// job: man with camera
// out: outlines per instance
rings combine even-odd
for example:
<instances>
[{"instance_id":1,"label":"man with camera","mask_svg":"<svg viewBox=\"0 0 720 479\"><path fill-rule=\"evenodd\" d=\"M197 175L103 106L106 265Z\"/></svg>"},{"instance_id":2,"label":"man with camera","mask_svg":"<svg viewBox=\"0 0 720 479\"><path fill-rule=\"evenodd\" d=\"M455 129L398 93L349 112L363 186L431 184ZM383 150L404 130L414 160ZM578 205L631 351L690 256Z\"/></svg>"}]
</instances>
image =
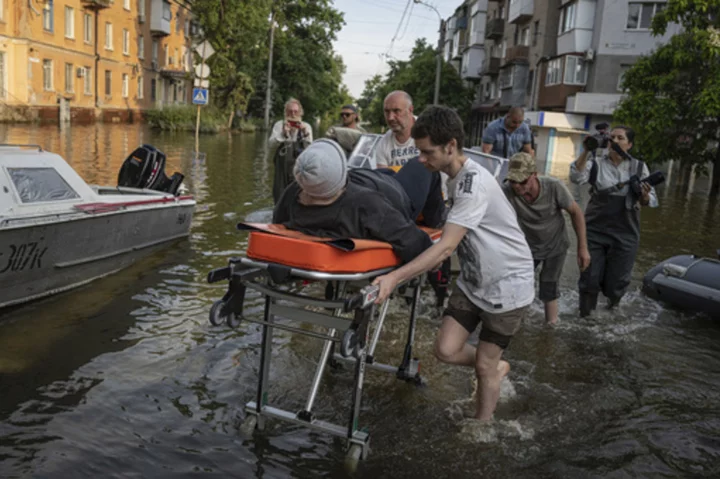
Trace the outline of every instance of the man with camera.
<instances>
[{"instance_id":1,"label":"man with camera","mask_svg":"<svg viewBox=\"0 0 720 479\"><path fill-rule=\"evenodd\" d=\"M541 266L538 298L544 302L545 318L547 323L553 325L557 323L558 315L559 280L562 273L567 250L570 244L562 211L568 211L577 237L577 260L580 271L584 271L590 264L590 255L587 247L585 222L582 211L563 182L555 178L546 176L538 177L535 159L527 153L521 152L511 156L506 182L503 186L503 190L514 209L520 226L524 233L532 254L535 267Z\"/></svg>"},{"instance_id":2,"label":"man with camera","mask_svg":"<svg viewBox=\"0 0 720 479\"><path fill-rule=\"evenodd\" d=\"M273 126L268 142L269 150L269 157L273 157L275 169L273 187L273 197L276 204L286 186L294 180L292 172L296 157L313 141L312 128L308 123L302 121L303 110L300 101L291 97L286 103L284 110L285 116L284 120L277 121Z\"/></svg>"},{"instance_id":3,"label":"man with camera","mask_svg":"<svg viewBox=\"0 0 720 479\"><path fill-rule=\"evenodd\" d=\"M634 130L625 126L615 126L607 137L600 135L586 137L583 143L583 151L570 168L570 181L579 185L590 184L590 199L585 212L588 246L591 258L590 267L581 273L579 283L581 316L586 316L597 307L598 292L602 292L607 299L610 309L618 304L629 286L640 237L640 206L657 207L657 199L653 186L663 182L662 173L658 172L651 175L645 163L629 155L634 139Z\"/></svg>"}]
</instances>

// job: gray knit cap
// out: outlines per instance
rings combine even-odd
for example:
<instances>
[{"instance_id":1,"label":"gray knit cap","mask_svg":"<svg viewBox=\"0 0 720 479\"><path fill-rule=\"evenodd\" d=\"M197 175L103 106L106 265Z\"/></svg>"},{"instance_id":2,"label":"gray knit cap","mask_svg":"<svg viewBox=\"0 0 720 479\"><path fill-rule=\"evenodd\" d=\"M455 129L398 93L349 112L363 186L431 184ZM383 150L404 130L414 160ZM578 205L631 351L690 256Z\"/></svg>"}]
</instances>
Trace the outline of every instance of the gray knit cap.
<instances>
[{"instance_id":1,"label":"gray knit cap","mask_svg":"<svg viewBox=\"0 0 720 479\"><path fill-rule=\"evenodd\" d=\"M344 152L337 142L327 139L319 139L314 142L299 155L294 166L294 175L297 182L302 189L308 196L320 199L327 199L333 197L347 184L347 160Z\"/></svg>"}]
</instances>

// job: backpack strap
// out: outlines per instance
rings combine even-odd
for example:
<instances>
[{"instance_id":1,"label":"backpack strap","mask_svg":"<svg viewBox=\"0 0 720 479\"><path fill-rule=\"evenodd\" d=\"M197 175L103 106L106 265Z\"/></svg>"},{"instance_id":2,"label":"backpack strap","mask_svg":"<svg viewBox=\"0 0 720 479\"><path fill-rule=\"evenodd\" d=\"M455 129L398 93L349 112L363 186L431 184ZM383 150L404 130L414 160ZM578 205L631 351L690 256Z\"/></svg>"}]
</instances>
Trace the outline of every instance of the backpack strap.
<instances>
[{"instance_id":1,"label":"backpack strap","mask_svg":"<svg viewBox=\"0 0 720 479\"><path fill-rule=\"evenodd\" d=\"M503 129L502 131L504 139L503 156L503 158L508 158L508 142L509 138L506 131Z\"/></svg>"},{"instance_id":2,"label":"backpack strap","mask_svg":"<svg viewBox=\"0 0 720 479\"><path fill-rule=\"evenodd\" d=\"M597 180L598 172L598 167L597 160L593 154L593 162L590 170L588 182L594 189Z\"/></svg>"}]
</instances>

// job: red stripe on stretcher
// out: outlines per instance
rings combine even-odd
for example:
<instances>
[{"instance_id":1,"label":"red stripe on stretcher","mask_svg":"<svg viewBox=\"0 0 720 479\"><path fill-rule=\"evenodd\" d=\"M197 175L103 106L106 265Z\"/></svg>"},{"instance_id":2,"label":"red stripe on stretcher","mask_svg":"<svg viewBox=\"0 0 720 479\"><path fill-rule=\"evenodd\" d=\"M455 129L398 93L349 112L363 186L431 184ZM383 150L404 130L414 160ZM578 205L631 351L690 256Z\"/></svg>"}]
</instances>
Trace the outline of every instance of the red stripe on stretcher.
<instances>
[{"instance_id":1,"label":"red stripe on stretcher","mask_svg":"<svg viewBox=\"0 0 720 479\"><path fill-rule=\"evenodd\" d=\"M100 213L120 210L120 209L132 206L140 206L154 204L172 203L185 200L192 200L195 198L190 195L183 195L185 196L173 197L165 197L149 200L141 200L121 202L105 202L87 203L76 205L73 207L86 213Z\"/></svg>"}]
</instances>

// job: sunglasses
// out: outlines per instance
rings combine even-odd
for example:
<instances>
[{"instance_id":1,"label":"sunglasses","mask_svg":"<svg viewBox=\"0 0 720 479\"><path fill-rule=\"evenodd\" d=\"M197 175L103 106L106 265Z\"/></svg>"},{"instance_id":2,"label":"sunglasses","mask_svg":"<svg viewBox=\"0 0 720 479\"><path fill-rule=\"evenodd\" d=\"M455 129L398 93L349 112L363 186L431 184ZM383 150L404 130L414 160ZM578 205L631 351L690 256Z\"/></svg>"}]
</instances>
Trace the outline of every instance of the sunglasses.
<instances>
[{"instance_id":1,"label":"sunglasses","mask_svg":"<svg viewBox=\"0 0 720 479\"><path fill-rule=\"evenodd\" d=\"M353 113L345 112L340 113L340 116L343 117L349 117L353 115Z\"/></svg>"}]
</instances>

